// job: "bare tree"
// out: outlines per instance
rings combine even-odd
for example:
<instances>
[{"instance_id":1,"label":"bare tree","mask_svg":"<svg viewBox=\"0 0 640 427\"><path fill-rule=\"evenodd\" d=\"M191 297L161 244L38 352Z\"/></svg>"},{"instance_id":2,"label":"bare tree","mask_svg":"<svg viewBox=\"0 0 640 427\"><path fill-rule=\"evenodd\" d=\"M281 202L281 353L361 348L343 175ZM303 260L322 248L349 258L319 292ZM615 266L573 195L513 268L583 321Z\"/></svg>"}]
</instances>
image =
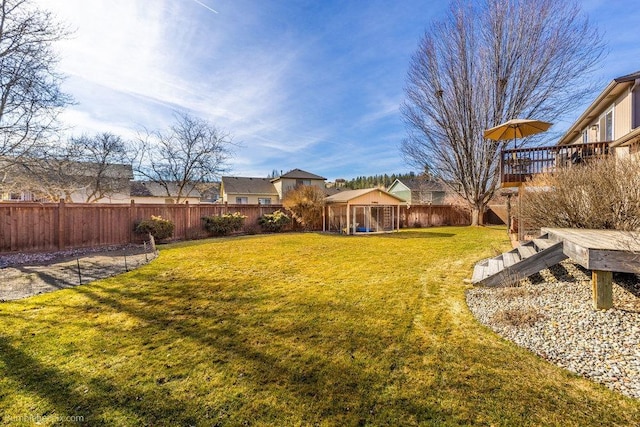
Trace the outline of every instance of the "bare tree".
<instances>
[{"instance_id":1,"label":"bare tree","mask_svg":"<svg viewBox=\"0 0 640 427\"><path fill-rule=\"evenodd\" d=\"M127 143L118 136L111 133L106 132L92 136L85 135L71 139L66 149L68 154L64 156L73 162L73 171L85 188L85 202L90 203L121 193L128 193L130 182L133 178L131 165L127 156Z\"/></svg>"},{"instance_id":2,"label":"bare tree","mask_svg":"<svg viewBox=\"0 0 640 427\"><path fill-rule=\"evenodd\" d=\"M197 183L215 179L227 170L227 162L231 156L233 143L232 138L229 133L223 131L206 121L187 114L176 114L174 124L166 131L148 132L140 137L134 155L135 161L134 170L141 176L160 185L166 192L167 197L175 197L177 203L192 193Z\"/></svg>"},{"instance_id":3,"label":"bare tree","mask_svg":"<svg viewBox=\"0 0 640 427\"><path fill-rule=\"evenodd\" d=\"M18 191L31 193L39 200L57 201L61 198L68 202L79 201L90 203L120 195L128 196L130 188L130 180L133 179L132 166L128 164L126 143L118 136L108 133L104 133L93 136L85 135L73 138L65 145L50 148L46 154L38 157L24 157L19 161L8 162L3 171L5 182L0 184L0 188L4 187L6 191Z\"/></svg>"},{"instance_id":4,"label":"bare tree","mask_svg":"<svg viewBox=\"0 0 640 427\"><path fill-rule=\"evenodd\" d=\"M41 147L50 132L55 129L56 118L61 108L70 103L70 98L59 89L63 77L54 70L58 60L52 48L53 43L67 37L69 33L49 12L38 9L28 0L0 0L0 156L18 161L25 156L33 156L36 149Z\"/></svg>"},{"instance_id":5,"label":"bare tree","mask_svg":"<svg viewBox=\"0 0 640 427\"><path fill-rule=\"evenodd\" d=\"M481 224L484 207L493 196L498 184L499 177L497 172L500 150L507 142L484 141L483 131L510 119L521 117L534 118L553 122L594 92L589 77L603 54L601 37L575 3L552 0L487 0L479 2L460 1L453 2L446 20L435 23L427 30L411 60L407 78L406 99L401 108L409 134L400 148L408 161L421 168L428 168L449 183L471 205L473 225Z\"/></svg>"}]
</instances>

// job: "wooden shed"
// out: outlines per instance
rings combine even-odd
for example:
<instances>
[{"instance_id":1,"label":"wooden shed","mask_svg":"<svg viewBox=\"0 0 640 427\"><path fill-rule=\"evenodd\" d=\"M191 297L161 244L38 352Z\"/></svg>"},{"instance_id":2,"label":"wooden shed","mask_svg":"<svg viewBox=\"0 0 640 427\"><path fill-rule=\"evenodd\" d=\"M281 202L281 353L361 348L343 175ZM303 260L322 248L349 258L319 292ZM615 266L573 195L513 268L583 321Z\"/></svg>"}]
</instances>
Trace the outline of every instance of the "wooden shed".
<instances>
[{"instance_id":1,"label":"wooden shed","mask_svg":"<svg viewBox=\"0 0 640 427\"><path fill-rule=\"evenodd\" d=\"M365 189L342 191L326 198L323 216L323 231L338 232L346 234L359 234L389 232L400 230L400 206L406 202L401 198L378 188Z\"/></svg>"}]
</instances>

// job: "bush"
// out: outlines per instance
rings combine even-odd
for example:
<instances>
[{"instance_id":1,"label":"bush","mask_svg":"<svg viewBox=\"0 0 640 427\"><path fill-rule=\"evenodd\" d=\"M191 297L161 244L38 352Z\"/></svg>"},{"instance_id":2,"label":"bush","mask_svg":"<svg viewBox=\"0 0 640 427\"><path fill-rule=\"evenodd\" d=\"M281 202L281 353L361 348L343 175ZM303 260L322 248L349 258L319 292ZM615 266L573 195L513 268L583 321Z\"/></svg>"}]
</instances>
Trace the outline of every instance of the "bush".
<instances>
[{"instance_id":1,"label":"bush","mask_svg":"<svg viewBox=\"0 0 640 427\"><path fill-rule=\"evenodd\" d=\"M278 210L271 214L266 214L262 216L258 219L258 223L264 231L273 232L280 232L287 225L291 222L291 218L281 211Z\"/></svg>"},{"instance_id":2,"label":"bush","mask_svg":"<svg viewBox=\"0 0 640 427\"><path fill-rule=\"evenodd\" d=\"M204 222L204 227L211 235L218 236L228 235L233 232L241 230L243 227L246 217L238 212L231 214L225 214L218 216L208 216L201 218Z\"/></svg>"},{"instance_id":3,"label":"bush","mask_svg":"<svg viewBox=\"0 0 640 427\"><path fill-rule=\"evenodd\" d=\"M322 216L324 205L325 193L320 187L302 185L288 192L285 196L283 202L283 206L290 212L292 217L306 230L320 229L322 226Z\"/></svg>"},{"instance_id":4,"label":"bush","mask_svg":"<svg viewBox=\"0 0 640 427\"><path fill-rule=\"evenodd\" d=\"M561 169L553 173L537 176L527 184L522 195L522 219L526 225L537 228L546 227L633 230L640 228L640 170L635 159L612 157L602 159Z\"/></svg>"},{"instance_id":5,"label":"bush","mask_svg":"<svg viewBox=\"0 0 640 427\"><path fill-rule=\"evenodd\" d=\"M174 227L174 223L168 219L164 219L160 216L153 216L152 214L151 219L140 220L135 227L135 232L141 234L151 234L155 239L159 240L168 239L173 235Z\"/></svg>"}]
</instances>

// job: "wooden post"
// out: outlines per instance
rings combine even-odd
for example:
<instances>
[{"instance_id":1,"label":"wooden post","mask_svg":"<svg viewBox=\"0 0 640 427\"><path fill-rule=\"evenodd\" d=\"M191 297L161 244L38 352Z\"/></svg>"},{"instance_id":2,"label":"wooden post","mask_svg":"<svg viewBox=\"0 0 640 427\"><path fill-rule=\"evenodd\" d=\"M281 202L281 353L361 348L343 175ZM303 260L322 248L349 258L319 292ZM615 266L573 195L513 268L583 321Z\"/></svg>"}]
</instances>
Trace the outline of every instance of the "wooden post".
<instances>
[{"instance_id":1,"label":"wooden post","mask_svg":"<svg viewBox=\"0 0 640 427\"><path fill-rule=\"evenodd\" d=\"M133 199L130 201L129 212L129 243L133 243L135 240L135 231L136 211L135 213L136 207L135 202Z\"/></svg>"},{"instance_id":2,"label":"wooden post","mask_svg":"<svg viewBox=\"0 0 640 427\"><path fill-rule=\"evenodd\" d=\"M18 228L19 221L18 220L18 211L15 207L11 206L9 210L10 214L9 218L11 222L10 227L10 251L16 251L20 249L18 246L18 235L20 231Z\"/></svg>"},{"instance_id":3,"label":"wooden post","mask_svg":"<svg viewBox=\"0 0 640 427\"><path fill-rule=\"evenodd\" d=\"M349 202L347 202L346 209L347 210L346 214L346 218L347 226L346 233L347 235L351 234L350 231L350 225L351 227L350 220L350 207Z\"/></svg>"},{"instance_id":4,"label":"wooden post","mask_svg":"<svg viewBox=\"0 0 640 427\"><path fill-rule=\"evenodd\" d=\"M508 193L506 202L507 216L507 224L506 222L507 230L507 234L510 235L511 231L511 194L509 194Z\"/></svg>"},{"instance_id":5,"label":"wooden post","mask_svg":"<svg viewBox=\"0 0 640 427\"><path fill-rule=\"evenodd\" d=\"M608 309L613 306L612 283L612 271L606 271L592 270L592 286L593 304L595 309Z\"/></svg>"},{"instance_id":6,"label":"wooden post","mask_svg":"<svg viewBox=\"0 0 640 427\"><path fill-rule=\"evenodd\" d=\"M62 251L65 247L65 226L64 228L65 220L65 204L64 199L60 199L59 203L58 212L58 249Z\"/></svg>"}]
</instances>

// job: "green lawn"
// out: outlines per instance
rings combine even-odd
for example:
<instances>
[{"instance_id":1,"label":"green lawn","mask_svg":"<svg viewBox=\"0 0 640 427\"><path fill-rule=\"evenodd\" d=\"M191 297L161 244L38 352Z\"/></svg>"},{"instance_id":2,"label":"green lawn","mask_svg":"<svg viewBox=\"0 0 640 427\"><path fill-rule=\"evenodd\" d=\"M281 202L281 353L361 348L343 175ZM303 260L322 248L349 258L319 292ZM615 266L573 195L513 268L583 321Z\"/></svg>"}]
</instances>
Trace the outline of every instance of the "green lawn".
<instances>
[{"instance_id":1,"label":"green lawn","mask_svg":"<svg viewBox=\"0 0 640 427\"><path fill-rule=\"evenodd\" d=\"M164 247L158 260L134 272L77 288L0 305L0 419L6 424L29 425L28 418L42 416L43 425L56 423L59 417L82 416L87 425L496 425L628 426L640 423L640 401L630 399L560 369L502 339L475 321L465 304L463 278L469 277L474 262L508 246L504 229L460 227L417 229L389 235L354 237L313 234L264 235L176 244Z\"/></svg>"}]
</instances>

